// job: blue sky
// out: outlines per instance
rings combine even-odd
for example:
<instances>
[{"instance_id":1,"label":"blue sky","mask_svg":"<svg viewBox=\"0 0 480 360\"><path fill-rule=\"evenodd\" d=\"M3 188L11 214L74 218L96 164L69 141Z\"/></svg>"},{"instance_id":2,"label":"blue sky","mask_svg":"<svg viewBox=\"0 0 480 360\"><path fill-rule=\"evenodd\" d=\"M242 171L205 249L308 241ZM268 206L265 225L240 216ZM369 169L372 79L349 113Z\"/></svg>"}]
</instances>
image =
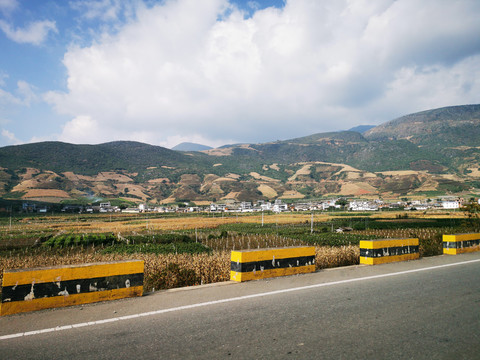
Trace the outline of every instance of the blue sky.
<instances>
[{"instance_id":1,"label":"blue sky","mask_svg":"<svg viewBox=\"0 0 480 360\"><path fill-rule=\"evenodd\" d=\"M135 140L168 147L187 141L217 146L227 143L273 141L327 131L347 129L360 124L378 124L409 113L444 106L480 103L480 2L476 0L259 0L161 0L0 0L0 146L50 140L92 144L118 140Z\"/></svg>"}]
</instances>

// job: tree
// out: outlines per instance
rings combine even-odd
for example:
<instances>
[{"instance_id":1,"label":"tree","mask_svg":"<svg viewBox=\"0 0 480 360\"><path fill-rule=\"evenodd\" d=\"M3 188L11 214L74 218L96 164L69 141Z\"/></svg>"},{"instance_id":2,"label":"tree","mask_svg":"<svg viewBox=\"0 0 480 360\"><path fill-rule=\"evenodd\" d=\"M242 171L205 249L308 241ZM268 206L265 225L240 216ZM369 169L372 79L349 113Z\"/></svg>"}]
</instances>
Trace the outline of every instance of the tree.
<instances>
[{"instance_id":1,"label":"tree","mask_svg":"<svg viewBox=\"0 0 480 360\"><path fill-rule=\"evenodd\" d=\"M343 208L341 209L345 209L346 205L348 205L348 201L346 199L342 198L341 198L336 201L336 205L339 205Z\"/></svg>"},{"instance_id":2,"label":"tree","mask_svg":"<svg viewBox=\"0 0 480 360\"><path fill-rule=\"evenodd\" d=\"M466 224L468 227L473 229L473 231L479 231L480 227L480 204L473 198L471 198L462 208L462 210L466 216L466 221L465 219Z\"/></svg>"}]
</instances>

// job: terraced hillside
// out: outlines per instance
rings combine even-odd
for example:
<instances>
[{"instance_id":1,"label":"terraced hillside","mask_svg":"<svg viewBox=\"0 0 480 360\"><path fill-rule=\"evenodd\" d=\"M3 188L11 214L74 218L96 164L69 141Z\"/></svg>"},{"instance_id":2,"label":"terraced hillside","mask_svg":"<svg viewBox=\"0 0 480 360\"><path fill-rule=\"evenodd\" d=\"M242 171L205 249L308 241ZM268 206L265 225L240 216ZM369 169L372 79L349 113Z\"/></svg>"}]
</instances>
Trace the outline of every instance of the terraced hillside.
<instances>
[{"instance_id":1,"label":"terraced hillside","mask_svg":"<svg viewBox=\"0 0 480 360\"><path fill-rule=\"evenodd\" d=\"M202 203L231 199L242 201L283 198L298 199L331 195L365 197L397 197L402 196L476 193L480 187L480 105L468 105L426 111L396 119L369 130L363 134L353 131L314 134L306 137L260 144L239 144L199 152L177 151L135 142L115 142L97 145L76 145L57 142L48 142L0 148L0 196L6 199L20 199L56 202L68 200L99 198L122 198L138 202L166 203L187 200Z\"/></svg>"}]
</instances>

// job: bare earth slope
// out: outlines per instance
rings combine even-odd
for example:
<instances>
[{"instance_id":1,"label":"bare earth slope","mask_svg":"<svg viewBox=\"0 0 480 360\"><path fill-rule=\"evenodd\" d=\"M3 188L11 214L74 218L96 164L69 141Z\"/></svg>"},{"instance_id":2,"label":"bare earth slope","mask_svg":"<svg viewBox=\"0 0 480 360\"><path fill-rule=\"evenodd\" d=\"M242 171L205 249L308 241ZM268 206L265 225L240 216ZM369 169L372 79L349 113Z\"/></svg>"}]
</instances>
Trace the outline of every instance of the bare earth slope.
<instances>
[{"instance_id":1,"label":"bare earth slope","mask_svg":"<svg viewBox=\"0 0 480 360\"><path fill-rule=\"evenodd\" d=\"M362 134L352 131L315 134L295 139L259 144L238 144L201 152L180 152L136 142L118 142L96 145L76 145L57 142L48 142L0 148L0 196L9 199L56 201L73 200L91 197L108 198L125 198L133 201L158 203L185 200L204 202L231 199L242 201L282 198L300 199L329 195L365 197L390 197L438 194L463 194L475 192L480 188L480 105L466 105L424 111L387 122Z\"/></svg>"}]
</instances>

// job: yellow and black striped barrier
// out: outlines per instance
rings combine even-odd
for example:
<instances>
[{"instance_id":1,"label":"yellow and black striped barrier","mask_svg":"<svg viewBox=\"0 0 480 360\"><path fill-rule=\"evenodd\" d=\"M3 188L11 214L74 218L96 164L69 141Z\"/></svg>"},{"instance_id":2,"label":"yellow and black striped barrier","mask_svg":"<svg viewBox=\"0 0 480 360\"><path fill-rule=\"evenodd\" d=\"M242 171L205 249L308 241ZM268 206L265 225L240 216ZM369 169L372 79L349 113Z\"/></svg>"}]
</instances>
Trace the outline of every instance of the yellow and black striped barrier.
<instances>
[{"instance_id":1,"label":"yellow and black striped barrier","mask_svg":"<svg viewBox=\"0 0 480 360\"><path fill-rule=\"evenodd\" d=\"M104 263L98 263L18 270L5 270L3 274L2 299L0 311L0 315L6 315L57 307L61 307L129 297L139 296L143 295L144 261L135 260Z\"/></svg>"},{"instance_id":2,"label":"yellow and black striped barrier","mask_svg":"<svg viewBox=\"0 0 480 360\"><path fill-rule=\"evenodd\" d=\"M364 240L360 241L360 264L373 265L401 261L417 259L419 258L419 238L411 238L409 239L390 239Z\"/></svg>"},{"instance_id":3,"label":"yellow and black striped barrier","mask_svg":"<svg viewBox=\"0 0 480 360\"><path fill-rule=\"evenodd\" d=\"M235 251L231 251L231 266L230 279L239 282L273 277L290 275L313 272L315 271L315 247L286 247L282 248L275 248Z\"/></svg>"},{"instance_id":4,"label":"yellow and black striped barrier","mask_svg":"<svg viewBox=\"0 0 480 360\"><path fill-rule=\"evenodd\" d=\"M480 251L480 233L468 233L466 234L461 234L443 235L443 254L455 255L463 253L470 252Z\"/></svg>"}]
</instances>

